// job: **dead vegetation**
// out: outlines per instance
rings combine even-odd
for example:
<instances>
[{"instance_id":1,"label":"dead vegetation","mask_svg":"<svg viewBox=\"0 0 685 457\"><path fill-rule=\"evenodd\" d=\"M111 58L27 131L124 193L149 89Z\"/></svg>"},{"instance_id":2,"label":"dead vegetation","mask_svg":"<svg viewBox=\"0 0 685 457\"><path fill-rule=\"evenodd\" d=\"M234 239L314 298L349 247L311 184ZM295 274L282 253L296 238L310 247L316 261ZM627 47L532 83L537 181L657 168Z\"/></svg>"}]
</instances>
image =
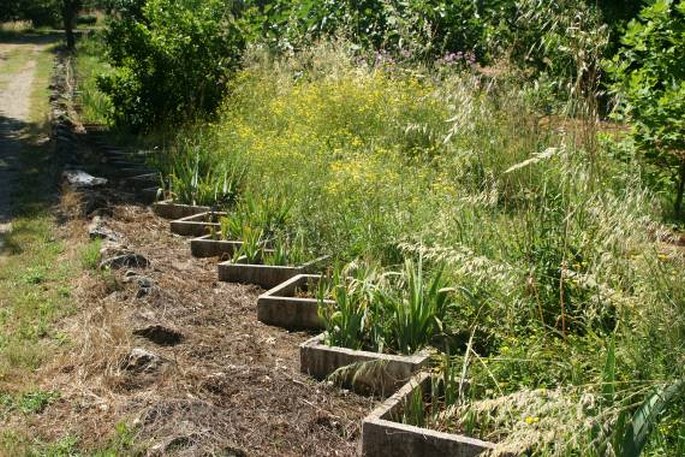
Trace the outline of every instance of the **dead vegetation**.
<instances>
[{"instance_id":1,"label":"dead vegetation","mask_svg":"<svg viewBox=\"0 0 685 457\"><path fill-rule=\"evenodd\" d=\"M169 234L168 222L158 218L145 206L115 205L100 213L112 213L103 219L109 228L122 235L125 247L151 260L149 268L104 271L88 270L77 280L74 298L77 311L60 324L68 342L62 354L40 371L41 388L60 392L60 398L43 411L39 421L26 425L48 442L67 435L78 437L79 447L86 450L101 448L115 433L116 424L125 423L132 436L131 452L149 455L355 455L361 419L373 407L372 401L313 381L299 373L298 345L311 335L304 333L292 333L262 324L256 320L256 302L259 288L218 282L214 259L197 260L190 256L188 240ZM62 197L63 234L71 245L88 243L82 205L87 199L66 191ZM172 345L163 335L174 335ZM143 283L147 292L140 293Z\"/></svg>"}]
</instances>

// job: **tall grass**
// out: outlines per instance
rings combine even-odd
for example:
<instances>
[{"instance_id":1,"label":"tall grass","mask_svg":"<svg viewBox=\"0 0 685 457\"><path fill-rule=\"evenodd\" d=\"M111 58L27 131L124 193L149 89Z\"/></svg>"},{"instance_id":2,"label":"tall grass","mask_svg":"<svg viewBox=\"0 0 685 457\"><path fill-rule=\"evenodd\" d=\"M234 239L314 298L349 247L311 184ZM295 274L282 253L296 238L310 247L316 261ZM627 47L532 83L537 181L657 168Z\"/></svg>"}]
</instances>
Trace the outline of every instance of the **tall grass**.
<instances>
[{"instance_id":1,"label":"tall grass","mask_svg":"<svg viewBox=\"0 0 685 457\"><path fill-rule=\"evenodd\" d=\"M92 31L82 35L77 44L77 57L76 62L79 96L81 107L80 117L83 123L101 124L105 125L109 123L108 117L111 110L111 101L97 88L97 80L99 75L110 71L111 67L105 62L105 48L100 37L97 32Z\"/></svg>"},{"instance_id":2,"label":"tall grass","mask_svg":"<svg viewBox=\"0 0 685 457\"><path fill-rule=\"evenodd\" d=\"M685 320L682 252L661 243L657 199L642 185L641 164L613 154L615 142L599 135L594 108L584 104L590 93L578 95L572 117L539 112L546 96L532 83L508 74L424 70L385 63L379 67L362 62L341 42L325 43L288 57L275 58L254 48L234 81L215 129L217 151L227 151L249 164L243 192L254 198L288 193L290 229L303 235L307 245L345 260L367 258L389 266L402 264L405 258L422 258L425 264L413 273L437 273L434 266L445 264L440 276L446 284L457 286L439 324L452 354L462 351L471 334L473 355L464 366L471 383L470 397L481 400L543 388L581 387L600 384L609 340L615 343L615 382L627 386L620 394L625 399L647 395L644 386L683 378ZM336 289L340 310L328 310L332 328L345 329L340 340L351 347L378 340L379 328L364 336L370 292L362 280L357 288ZM656 455L680 439L684 421L667 414L669 427L659 428L646 452ZM414 304L423 309L422 292L416 290ZM410 334L405 342L399 345L414 348Z\"/></svg>"}]
</instances>

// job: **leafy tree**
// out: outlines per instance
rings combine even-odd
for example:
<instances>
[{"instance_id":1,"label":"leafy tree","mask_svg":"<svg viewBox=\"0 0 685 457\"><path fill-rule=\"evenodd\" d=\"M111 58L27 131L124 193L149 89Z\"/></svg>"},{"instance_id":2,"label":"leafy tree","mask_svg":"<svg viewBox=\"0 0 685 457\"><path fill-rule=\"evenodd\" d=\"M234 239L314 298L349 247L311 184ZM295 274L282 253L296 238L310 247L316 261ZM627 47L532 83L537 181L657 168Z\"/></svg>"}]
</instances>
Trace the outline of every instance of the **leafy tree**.
<instances>
[{"instance_id":1,"label":"leafy tree","mask_svg":"<svg viewBox=\"0 0 685 457\"><path fill-rule=\"evenodd\" d=\"M488 2L468 0L303 0L296 1L276 0L266 2L262 0L246 0L244 4L256 28L269 41L279 45L286 44L297 48L302 41L314 40L323 36L342 33L362 48L406 53L410 50L414 59L432 59L450 52L475 52L482 58L485 53L486 16L492 11L499 10L500 4L513 1L495 0Z\"/></svg>"},{"instance_id":2,"label":"leafy tree","mask_svg":"<svg viewBox=\"0 0 685 457\"><path fill-rule=\"evenodd\" d=\"M685 0L657 0L641 11L638 19L630 22L623 40L624 46L607 67L615 78L614 91L623 97L622 113L632 120L633 126L632 134L647 158L673 172L677 186L675 205L676 216L681 216L683 196L685 188Z\"/></svg>"},{"instance_id":3,"label":"leafy tree","mask_svg":"<svg viewBox=\"0 0 685 457\"><path fill-rule=\"evenodd\" d=\"M75 43L74 30L79 12L83 5L83 0L4 0L0 6L0 21L13 20L26 20L31 21L34 26L48 26L57 27L61 25L64 27L68 49L73 49Z\"/></svg>"},{"instance_id":4,"label":"leafy tree","mask_svg":"<svg viewBox=\"0 0 685 457\"><path fill-rule=\"evenodd\" d=\"M61 0L3 0L0 4L0 21L13 20L27 20L32 22L36 26L58 26L60 17L59 11Z\"/></svg>"},{"instance_id":5,"label":"leafy tree","mask_svg":"<svg viewBox=\"0 0 685 457\"><path fill-rule=\"evenodd\" d=\"M99 86L112 100L113 111L110 116L116 123L138 131L150 130L155 124L163 122L181 122L200 114L212 112L220 102L230 74L238 65L244 43L242 31L236 18L237 4L227 0L149 0L144 4L138 1L121 1L123 5L135 11L140 6L139 14L118 14L106 32L105 39L108 46L108 57L114 69L114 73L99 78Z\"/></svg>"}]
</instances>

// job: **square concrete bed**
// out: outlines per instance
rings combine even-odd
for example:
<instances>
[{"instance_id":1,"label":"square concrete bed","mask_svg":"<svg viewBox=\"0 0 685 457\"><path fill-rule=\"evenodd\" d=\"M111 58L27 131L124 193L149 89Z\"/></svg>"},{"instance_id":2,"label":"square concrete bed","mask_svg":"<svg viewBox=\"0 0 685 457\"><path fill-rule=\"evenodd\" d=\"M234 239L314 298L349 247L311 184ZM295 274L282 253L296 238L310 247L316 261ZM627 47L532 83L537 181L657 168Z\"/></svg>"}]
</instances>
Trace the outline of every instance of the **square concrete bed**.
<instances>
[{"instance_id":1,"label":"square concrete bed","mask_svg":"<svg viewBox=\"0 0 685 457\"><path fill-rule=\"evenodd\" d=\"M219 280L222 281L258 285L266 289L270 289L282 283L299 274L311 273L324 264L329 256L323 256L298 266L283 266L245 263L245 258L241 257L235 261L231 260L218 264L218 272Z\"/></svg>"},{"instance_id":2,"label":"square concrete bed","mask_svg":"<svg viewBox=\"0 0 685 457\"><path fill-rule=\"evenodd\" d=\"M209 234L191 240L191 253L194 257L201 258L213 257L230 258L238 251L243 244L241 241L237 241L217 239L214 238Z\"/></svg>"},{"instance_id":3,"label":"square concrete bed","mask_svg":"<svg viewBox=\"0 0 685 457\"><path fill-rule=\"evenodd\" d=\"M405 406L418 389L424 394L431 391L431 375L427 373L419 373L414 377L397 392L385 401L362 421L362 455L366 457L475 457L487 450L494 448L494 444L462 435L446 433L400 423L396 421L401 416Z\"/></svg>"},{"instance_id":4,"label":"square concrete bed","mask_svg":"<svg viewBox=\"0 0 685 457\"><path fill-rule=\"evenodd\" d=\"M210 211L211 207L205 206L190 205L178 203L171 200L163 200L153 204L153 210L159 217L174 220Z\"/></svg>"},{"instance_id":5,"label":"square concrete bed","mask_svg":"<svg viewBox=\"0 0 685 457\"><path fill-rule=\"evenodd\" d=\"M363 385L364 389L371 386L371 393L387 396L394 392L410 379L413 373L428 364L430 356L423 351L413 355L394 355L361 350L356 350L324 344L326 334L323 333L308 340L300 345L300 371L319 380L325 379L339 368L361 362L379 361L383 363L381 376L368 382Z\"/></svg>"},{"instance_id":6,"label":"square concrete bed","mask_svg":"<svg viewBox=\"0 0 685 457\"><path fill-rule=\"evenodd\" d=\"M212 230L216 232L220 231L220 227L219 218L227 214L224 212L215 212L209 211L185 217L171 221L170 226L172 233L184 236L200 237L207 234Z\"/></svg>"},{"instance_id":7,"label":"square concrete bed","mask_svg":"<svg viewBox=\"0 0 685 457\"><path fill-rule=\"evenodd\" d=\"M321 275L311 274L299 274L280 284L259 296L257 304L257 314L258 320L266 324L276 326L290 330L303 330L308 329L319 330L325 327L318 313L319 304L317 298L295 297L296 290L304 288L312 281L318 283L321 279ZM333 304L330 299L323 302Z\"/></svg>"}]
</instances>

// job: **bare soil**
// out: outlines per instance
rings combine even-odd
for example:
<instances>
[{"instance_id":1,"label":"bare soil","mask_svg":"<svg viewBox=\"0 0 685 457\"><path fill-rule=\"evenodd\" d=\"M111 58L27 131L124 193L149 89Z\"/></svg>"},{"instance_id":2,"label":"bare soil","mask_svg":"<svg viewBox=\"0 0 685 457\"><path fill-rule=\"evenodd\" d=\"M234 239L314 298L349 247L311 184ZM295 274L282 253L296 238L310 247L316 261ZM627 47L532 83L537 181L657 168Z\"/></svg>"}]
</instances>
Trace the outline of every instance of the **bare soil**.
<instances>
[{"instance_id":1,"label":"bare soil","mask_svg":"<svg viewBox=\"0 0 685 457\"><path fill-rule=\"evenodd\" d=\"M66 431L80 437L85 447L97 447L111 437L116 424L123 421L134 430L136 443L158 455L340 456L358 455L361 419L372 410L375 402L312 380L299 373L299 345L311 335L291 332L259 323L256 318L257 287L217 282L216 259L191 258L188 240L169 233L169 222L156 217L148 207L121 205L110 208L112 217L105 219L109 227L123 235L127 247L151 260L150 268L129 271L121 270L103 274L89 273L80 278L75 304L77 311L60 329L69 336L71 349L47 368L40 378L50 381L42 388L61 391L61 399L45 410L36 420L35 426L46 439L58 439ZM143 348L162 357L162 366L149 372L134 372L124 369L122 362L133 348ZM157 324L183 336L177 345L157 344L133 332ZM75 244L86 243L85 220L76 217L65 225L63 234ZM147 296L140 296L139 276L148 277L154 284Z\"/></svg>"}]
</instances>

